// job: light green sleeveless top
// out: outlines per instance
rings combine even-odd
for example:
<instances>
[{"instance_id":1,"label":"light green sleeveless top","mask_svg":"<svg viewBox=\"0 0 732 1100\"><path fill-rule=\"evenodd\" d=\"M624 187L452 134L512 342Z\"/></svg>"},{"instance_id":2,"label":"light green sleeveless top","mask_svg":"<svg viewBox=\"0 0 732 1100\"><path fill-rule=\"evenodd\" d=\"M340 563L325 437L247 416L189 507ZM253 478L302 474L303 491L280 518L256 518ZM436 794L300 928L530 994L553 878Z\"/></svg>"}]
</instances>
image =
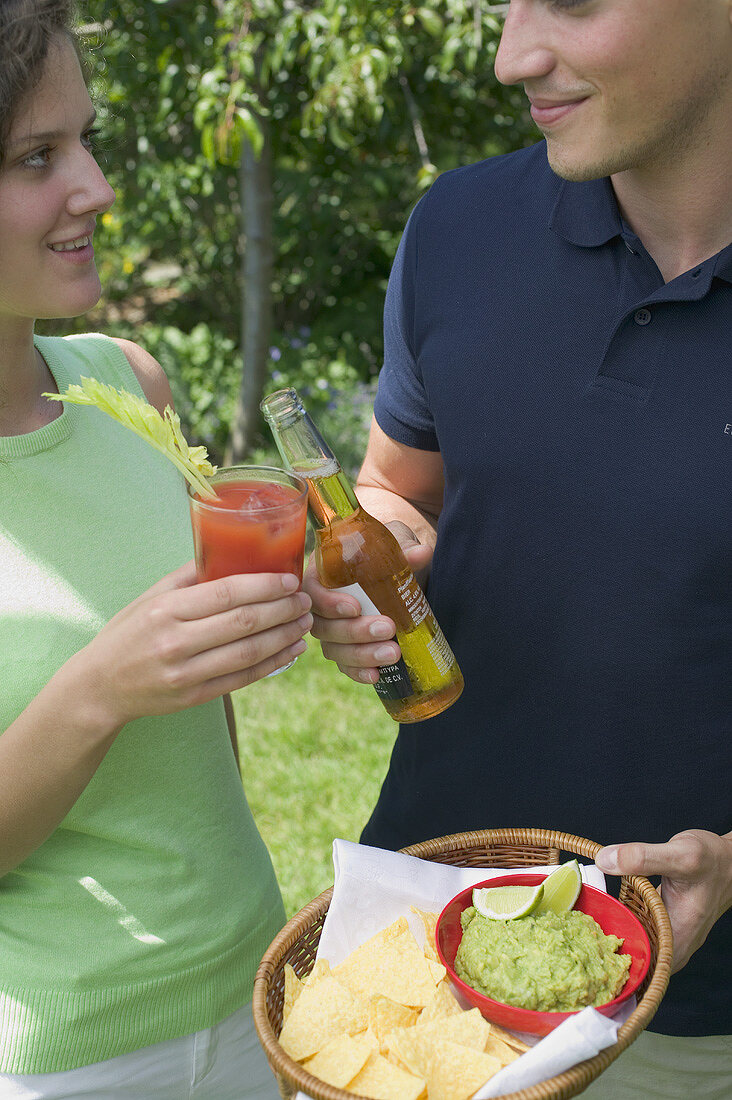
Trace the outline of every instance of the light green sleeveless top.
<instances>
[{"instance_id":1,"label":"light green sleeveless top","mask_svg":"<svg viewBox=\"0 0 732 1100\"><path fill-rule=\"evenodd\" d=\"M271 863L245 800L220 700L174 715L136 720L124 727L82 796L48 840L0 882L0 1073L41 1073L75 1068L210 1026L250 1000L255 967L285 917ZM161 577L193 557L185 483L167 459L98 410L66 405L60 418L28 435L0 438L0 731L5 730L64 662L90 641L109 619ZM35 338L60 390L88 375L144 397L123 352L106 337Z\"/></svg>"}]
</instances>

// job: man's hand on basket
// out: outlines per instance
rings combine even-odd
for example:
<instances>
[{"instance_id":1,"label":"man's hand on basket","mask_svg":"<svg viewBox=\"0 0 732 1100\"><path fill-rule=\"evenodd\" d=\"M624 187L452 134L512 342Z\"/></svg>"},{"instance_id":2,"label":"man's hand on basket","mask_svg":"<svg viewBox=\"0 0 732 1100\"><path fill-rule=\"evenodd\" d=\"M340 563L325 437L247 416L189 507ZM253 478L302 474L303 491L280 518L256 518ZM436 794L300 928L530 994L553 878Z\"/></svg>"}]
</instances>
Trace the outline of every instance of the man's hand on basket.
<instances>
[{"instance_id":1,"label":"man's hand on basket","mask_svg":"<svg viewBox=\"0 0 732 1100\"><path fill-rule=\"evenodd\" d=\"M659 891L668 912L672 928L674 943L673 972L684 967L693 953L701 947L715 922L732 906L732 833L721 836L704 830L691 829L678 833L665 844L650 844L638 842L607 846L597 853L595 862L602 872L619 875L662 876Z\"/></svg>"}]
</instances>

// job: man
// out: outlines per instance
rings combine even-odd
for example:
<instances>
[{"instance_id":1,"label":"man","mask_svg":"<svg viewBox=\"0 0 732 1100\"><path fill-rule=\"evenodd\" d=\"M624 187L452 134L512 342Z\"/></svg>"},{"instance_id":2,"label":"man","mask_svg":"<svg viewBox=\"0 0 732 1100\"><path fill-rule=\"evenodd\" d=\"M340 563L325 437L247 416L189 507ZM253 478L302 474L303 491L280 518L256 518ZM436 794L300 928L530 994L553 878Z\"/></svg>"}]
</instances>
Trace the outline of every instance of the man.
<instances>
[{"instance_id":1,"label":"man","mask_svg":"<svg viewBox=\"0 0 732 1100\"><path fill-rule=\"evenodd\" d=\"M706 1097L732 1096L730 747L732 743L732 528L732 0L511 0L496 61L496 75L504 84L522 83L545 143L441 176L410 217L391 275L385 313L385 361L358 495L365 507L385 520L405 523L423 544L407 551L415 569L430 570L427 594L465 675L465 693L453 707L430 721L401 729L377 806L362 836L365 842L391 848L458 830L495 826L547 826L608 843L596 861L605 872L658 875L675 936L674 978L648 1033L589 1090L591 1097L688 1097L707 1081ZM353 678L370 683L398 653L390 619L360 616L354 600L321 589L310 572L308 582L324 653Z\"/></svg>"}]
</instances>

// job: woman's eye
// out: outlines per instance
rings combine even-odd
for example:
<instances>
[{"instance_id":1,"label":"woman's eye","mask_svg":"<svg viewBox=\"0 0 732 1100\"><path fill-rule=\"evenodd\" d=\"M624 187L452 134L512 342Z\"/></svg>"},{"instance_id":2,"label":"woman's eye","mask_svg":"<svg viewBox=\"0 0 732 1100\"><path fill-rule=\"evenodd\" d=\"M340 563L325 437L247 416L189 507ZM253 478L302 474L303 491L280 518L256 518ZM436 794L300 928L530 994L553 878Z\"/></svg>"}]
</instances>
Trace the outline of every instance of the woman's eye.
<instances>
[{"instance_id":1,"label":"woman's eye","mask_svg":"<svg viewBox=\"0 0 732 1100\"><path fill-rule=\"evenodd\" d=\"M49 165L51 151L50 147L45 147L35 151L25 158L22 163L24 167L35 169L44 168Z\"/></svg>"},{"instance_id":2,"label":"woman's eye","mask_svg":"<svg viewBox=\"0 0 732 1100\"><path fill-rule=\"evenodd\" d=\"M82 135L82 144L91 151L95 150L97 143L97 138L100 132L99 128L91 128Z\"/></svg>"}]
</instances>

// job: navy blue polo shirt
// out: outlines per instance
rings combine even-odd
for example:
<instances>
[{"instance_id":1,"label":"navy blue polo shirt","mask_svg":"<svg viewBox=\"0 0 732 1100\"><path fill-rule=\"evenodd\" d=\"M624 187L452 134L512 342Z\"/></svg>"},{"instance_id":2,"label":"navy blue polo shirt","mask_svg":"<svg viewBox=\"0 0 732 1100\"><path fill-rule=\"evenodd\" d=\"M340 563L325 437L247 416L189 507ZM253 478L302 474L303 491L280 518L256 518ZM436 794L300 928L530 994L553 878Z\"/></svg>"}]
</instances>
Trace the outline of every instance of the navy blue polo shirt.
<instances>
[{"instance_id":1,"label":"navy blue polo shirt","mask_svg":"<svg viewBox=\"0 0 732 1100\"><path fill-rule=\"evenodd\" d=\"M385 358L374 414L388 436L411 447L441 451L445 470L445 495L428 595L465 675L465 693L450 710L426 722L401 728L381 794L363 841L391 848L470 828L528 826L567 831L604 844L634 840L662 842L685 828L730 831L732 716L732 246L667 284L642 244L621 218L610 181L565 182L549 170L543 144L442 175L415 209L405 232L390 280L385 313ZM732 1033L732 919L728 912L686 968L676 975L652 1026L671 1035Z\"/></svg>"}]
</instances>

